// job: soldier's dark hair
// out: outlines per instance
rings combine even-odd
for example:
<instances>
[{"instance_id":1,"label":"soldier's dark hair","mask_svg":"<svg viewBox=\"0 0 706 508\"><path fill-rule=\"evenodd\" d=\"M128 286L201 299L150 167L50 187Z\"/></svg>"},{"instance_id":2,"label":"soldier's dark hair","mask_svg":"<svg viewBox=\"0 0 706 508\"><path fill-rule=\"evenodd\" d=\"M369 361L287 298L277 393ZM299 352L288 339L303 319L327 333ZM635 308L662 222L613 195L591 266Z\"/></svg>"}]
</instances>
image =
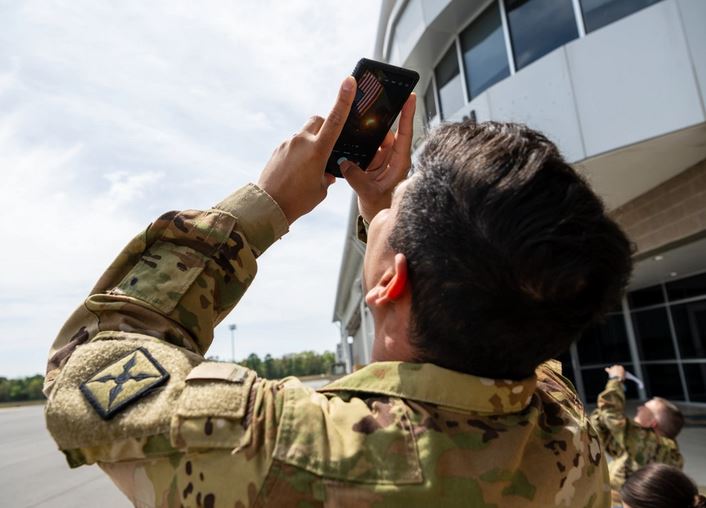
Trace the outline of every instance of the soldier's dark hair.
<instances>
[{"instance_id":1,"label":"soldier's dark hair","mask_svg":"<svg viewBox=\"0 0 706 508\"><path fill-rule=\"evenodd\" d=\"M669 401L660 397L654 397L654 399L660 402L660 409L655 416L660 433L669 438L674 439L682 430L684 423L684 416L678 407Z\"/></svg>"},{"instance_id":2,"label":"soldier's dark hair","mask_svg":"<svg viewBox=\"0 0 706 508\"><path fill-rule=\"evenodd\" d=\"M620 493L623 503L633 508L706 508L706 498L698 493L697 487L692 480L681 471L675 467L659 463L651 463L632 474L621 488Z\"/></svg>"},{"instance_id":3,"label":"soldier's dark hair","mask_svg":"<svg viewBox=\"0 0 706 508\"><path fill-rule=\"evenodd\" d=\"M602 203L582 177L564 161L555 145L543 135L520 124L463 122L444 124L430 134L415 165L415 174L401 199L397 220L389 239L390 246L407 257L412 293L411 341L419 360L455 370L485 377L519 379L529 376L540 363L563 353L585 328L617 304L631 274L631 245L622 230L606 214Z\"/></svg>"}]
</instances>

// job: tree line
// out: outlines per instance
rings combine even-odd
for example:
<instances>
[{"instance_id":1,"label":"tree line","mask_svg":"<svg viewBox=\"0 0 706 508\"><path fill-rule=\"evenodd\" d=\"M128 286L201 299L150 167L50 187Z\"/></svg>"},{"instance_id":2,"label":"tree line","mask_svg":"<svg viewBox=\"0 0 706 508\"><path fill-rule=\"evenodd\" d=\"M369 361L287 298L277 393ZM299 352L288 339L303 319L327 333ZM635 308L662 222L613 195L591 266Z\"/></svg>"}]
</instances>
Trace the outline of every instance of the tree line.
<instances>
[{"instance_id":1,"label":"tree line","mask_svg":"<svg viewBox=\"0 0 706 508\"><path fill-rule=\"evenodd\" d=\"M336 362L334 353L327 351L323 353L318 353L311 350L275 358L268 354L261 359L257 354L253 353L238 363L257 372L259 376L271 379L278 379L290 376L305 376L331 373ZM28 377L13 379L0 377L0 403L7 402L18 402L45 399L42 390L44 378L41 374ZM210 359L219 359L214 357Z\"/></svg>"},{"instance_id":2,"label":"tree line","mask_svg":"<svg viewBox=\"0 0 706 508\"><path fill-rule=\"evenodd\" d=\"M243 360L238 363L257 372L259 376L271 379L278 379L290 376L305 376L323 374L331 374L336 361L334 353L327 351L323 353L318 353L314 351L305 351L297 353L285 355L278 358L273 358L270 354L266 354L262 360L257 354L253 353Z\"/></svg>"},{"instance_id":3,"label":"tree line","mask_svg":"<svg viewBox=\"0 0 706 508\"><path fill-rule=\"evenodd\" d=\"M0 377L0 403L5 402L16 402L45 399L42 390L44 377L40 375L14 379L9 379L4 377Z\"/></svg>"}]
</instances>

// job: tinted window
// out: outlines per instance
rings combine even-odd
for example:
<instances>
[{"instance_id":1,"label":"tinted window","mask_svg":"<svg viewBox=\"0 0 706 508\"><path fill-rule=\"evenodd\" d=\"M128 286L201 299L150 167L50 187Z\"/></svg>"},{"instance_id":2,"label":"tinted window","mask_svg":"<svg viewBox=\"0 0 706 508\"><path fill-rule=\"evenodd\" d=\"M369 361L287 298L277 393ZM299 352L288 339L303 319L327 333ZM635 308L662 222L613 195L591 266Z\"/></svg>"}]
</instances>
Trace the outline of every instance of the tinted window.
<instances>
[{"instance_id":1,"label":"tinted window","mask_svg":"<svg viewBox=\"0 0 706 508\"><path fill-rule=\"evenodd\" d=\"M630 360L629 346L627 340L627 334L622 313L618 315L613 314L606 318L605 322L594 326L587 330L577 344L580 362L584 365L606 363L623 363Z\"/></svg>"},{"instance_id":2,"label":"tinted window","mask_svg":"<svg viewBox=\"0 0 706 508\"><path fill-rule=\"evenodd\" d=\"M646 360L671 359L675 359L675 353L671 336L666 308L657 308L632 313L633 326L640 351L641 359Z\"/></svg>"},{"instance_id":3,"label":"tinted window","mask_svg":"<svg viewBox=\"0 0 706 508\"><path fill-rule=\"evenodd\" d=\"M699 364L687 364L683 365L687 386L691 400L701 402L706 402L706 363Z\"/></svg>"},{"instance_id":4,"label":"tinted window","mask_svg":"<svg viewBox=\"0 0 706 508\"><path fill-rule=\"evenodd\" d=\"M664 295L661 284L630 292L628 296L629 303L631 308L639 308L664 303Z\"/></svg>"},{"instance_id":5,"label":"tinted window","mask_svg":"<svg viewBox=\"0 0 706 508\"><path fill-rule=\"evenodd\" d=\"M441 118L447 118L455 113L462 108L465 102L459 70L456 46L452 45L435 69L436 82L438 89L441 113Z\"/></svg>"},{"instance_id":6,"label":"tinted window","mask_svg":"<svg viewBox=\"0 0 706 508\"><path fill-rule=\"evenodd\" d=\"M572 0L505 0L509 27L515 59L515 65L518 70L540 58L556 48L578 37L578 32L575 15L572 4Z\"/></svg>"},{"instance_id":7,"label":"tinted window","mask_svg":"<svg viewBox=\"0 0 706 508\"><path fill-rule=\"evenodd\" d=\"M509 75L509 66L498 5L493 3L461 33L460 37L465 67L466 79L469 95L472 98L480 94L486 89Z\"/></svg>"},{"instance_id":8,"label":"tinted window","mask_svg":"<svg viewBox=\"0 0 706 508\"><path fill-rule=\"evenodd\" d=\"M669 399L680 400L684 400L684 395L681 383L681 380L678 368L676 364L660 364L658 365L643 365L642 368L645 373L646 380L644 380L648 396L653 397L657 396Z\"/></svg>"},{"instance_id":9,"label":"tinted window","mask_svg":"<svg viewBox=\"0 0 706 508\"><path fill-rule=\"evenodd\" d=\"M435 102L434 91L433 83L430 83L424 95L424 102L427 122L428 122L437 116L436 106Z\"/></svg>"},{"instance_id":10,"label":"tinted window","mask_svg":"<svg viewBox=\"0 0 706 508\"><path fill-rule=\"evenodd\" d=\"M684 358L706 358L706 301L700 301L691 303L676 305L671 307L671 312L681 356Z\"/></svg>"},{"instance_id":11,"label":"tinted window","mask_svg":"<svg viewBox=\"0 0 706 508\"><path fill-rule=\"evenodd\" d=\"M706 295L706 273L705 273L668 283L666 286L669 300L672 301Z\"/></svg>"},{"instance_id":12,"label":"tinted window","mask_svg":"<svg viewBox=\"0 0 706 508\"><path fill-rule=\"evenodd\" d=\"M587 33L591 32L648 6L656 3L661 0L580 0L583 13L584 25Z\"/></svg>"},{"instance_id":13,"label":"tinted window","mask_svg":"<svg viewBox=\"0 0 706 508\"><path fill-rule=\"evenodd\" d=\"M603 367L599 368L582 369L583 382L586 395L585 403L589 404L596 404L599 393L604 390L608 380L608 376ZM638 398L638 392L635 383L626 380L625 384L626 398L630 399L634 399ZM632 364L629 364L624 367L629 371L634 373Z\"/></svg>"}]
</instances>

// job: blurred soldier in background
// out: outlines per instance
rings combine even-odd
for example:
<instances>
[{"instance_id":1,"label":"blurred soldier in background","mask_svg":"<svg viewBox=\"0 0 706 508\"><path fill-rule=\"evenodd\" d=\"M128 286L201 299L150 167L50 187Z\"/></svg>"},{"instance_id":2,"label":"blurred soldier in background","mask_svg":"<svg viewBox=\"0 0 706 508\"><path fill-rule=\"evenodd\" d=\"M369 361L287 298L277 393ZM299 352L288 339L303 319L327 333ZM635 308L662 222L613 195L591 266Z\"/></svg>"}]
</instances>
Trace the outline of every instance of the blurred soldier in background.
<instances>
[{"instance_id":1,"label":"blurred soldier in background","mask_svg":"<svg viewBox=\"0 0 706 508\"><path fill-rule=\"evenodd\" d=\"M597 406L590 418L600 435L606 450L614 459L609 466L612 490L617 493L630 475L641 467L653 462L657 462L683 468L683 460L676 439L684 424L684 418L681 412L673 403L658 397L653 398L638 407L636 416L631 420L625 416L625 368L618 364L605 369L609 377L605 390L599 395Z\"/></svg>"},{"instance_id":2,"label":"blurred soldier in background","mask_svg":"<svg viewBox=\"0 0 706 508\"><path fill-rule=\"evenodd\" d=\"M620 490L623 508L706 508L706 497L699 494L697 487L692 480L676 467L658 463L652 463L633 473Z\"/></svg>"}]
</instances>

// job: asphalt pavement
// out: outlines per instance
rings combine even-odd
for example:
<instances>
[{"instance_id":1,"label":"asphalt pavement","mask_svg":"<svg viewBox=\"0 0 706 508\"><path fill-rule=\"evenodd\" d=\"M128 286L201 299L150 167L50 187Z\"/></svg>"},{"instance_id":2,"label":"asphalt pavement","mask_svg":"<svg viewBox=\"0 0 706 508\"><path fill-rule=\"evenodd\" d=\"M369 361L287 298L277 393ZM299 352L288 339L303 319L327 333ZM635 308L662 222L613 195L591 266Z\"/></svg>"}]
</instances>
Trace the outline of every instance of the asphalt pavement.
<instances>
[{"instance_id":1,"label":"asphalt pavement","mask_svg":"<svg viewBox=\"0 0 706 508\"><path fill-rule=\"evenodd\" d=\"M45 428L42 405L35 405L0 409L0 491L2 495L1 505L16 508L33 508L37 507L56 508L98 507L105 508L127 508L132 505L104 473L97 466L83 467L71 470Z\"/></svg>"}]
</instances>

